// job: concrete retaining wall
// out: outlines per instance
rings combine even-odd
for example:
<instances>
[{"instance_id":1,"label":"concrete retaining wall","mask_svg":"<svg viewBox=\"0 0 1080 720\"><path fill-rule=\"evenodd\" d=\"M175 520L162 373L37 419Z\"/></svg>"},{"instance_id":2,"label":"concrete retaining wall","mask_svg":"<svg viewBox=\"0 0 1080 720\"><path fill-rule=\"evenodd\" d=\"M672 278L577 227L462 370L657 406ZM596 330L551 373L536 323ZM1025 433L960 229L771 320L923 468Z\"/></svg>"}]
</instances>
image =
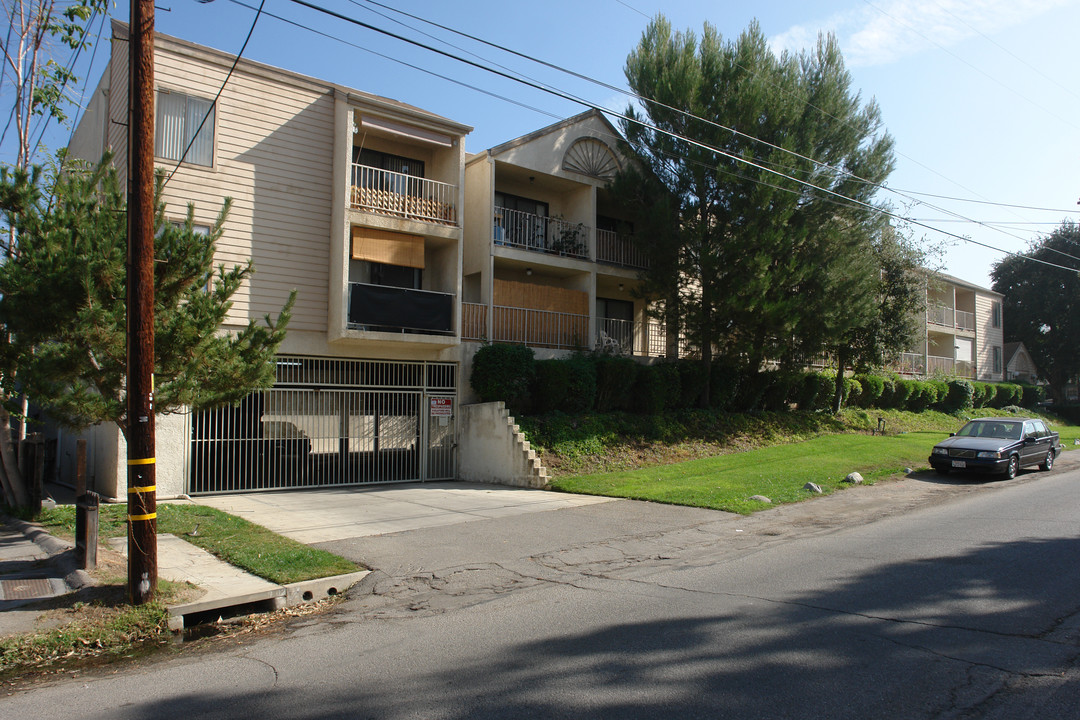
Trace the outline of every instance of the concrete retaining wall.
<instances>
[{"instance_id":1,"label":"concrete retaining wall","mask_svg":"<svg viewBox=\"0 0 1080 720\"><path fill-rule=\"evenodd\" d=\"M548 473L502 402L461 405L459 412L459 478L466 481L538 488L546 486L548 481Z\"/></svg>"}]
</instances>

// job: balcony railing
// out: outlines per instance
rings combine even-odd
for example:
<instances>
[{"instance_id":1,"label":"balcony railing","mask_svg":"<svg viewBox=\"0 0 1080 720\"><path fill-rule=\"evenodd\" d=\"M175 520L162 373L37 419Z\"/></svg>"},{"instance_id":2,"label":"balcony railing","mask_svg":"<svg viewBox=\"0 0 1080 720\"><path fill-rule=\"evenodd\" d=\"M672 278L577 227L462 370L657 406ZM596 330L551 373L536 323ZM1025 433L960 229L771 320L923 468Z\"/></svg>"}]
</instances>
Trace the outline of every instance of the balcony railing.
<instances>
[{"instance_id":1,"label":"balcony railing","mask_svg":"<svg viewBox=\"0 0 1080 720\"><path fill-rule=\"evenodd\" d=\"M386 332L432 334L453 334L454 294L350 282L350 296L348 312L348 328Z\"/></svg>"},{"instance_id":2,"label":"balcony railing","mask_svg":"<svg viewBox=\"0 0 1080 720\"><path fill-rule=\"evenodd\" d=\"M637 269L647 269L649 265L647 257L634 243L632 237L621 235L613 231L597 229L596 234L596 254L598 262L604 262Z\"/></svg>"},{"instance_id":3,"label":"balcony railing","mask_svg":"<svg viewBox=\"0 0 1080 720\"><path fill-rule=\"evenodd\" d=\"M571 223L564 220L500 207L495 210L493 239L495 244L515 247L537 252L584 259L589 259L588 248L588 226L578 223Z\"/></svg>"},{"instance_id":4,"label":"balcony railing","mask_svg":"<svg viewBox=\"0 0 1080 720\"><path fill-rule=\"evenodd\" d=\"M927 356L927 374L931 375L936 374L941 374L955 377L968 378L972 378L975 376L973 364L969 361L960 361L945 357L931 356Z\"/></svg>"},{"instance_id":5,"label":"balcony railing","mask_svg":"<svg viewBox=\"0 0 1080 720\"><path fill-rule=\"evenodd\" d=\"M947 306L931 306L928 310L928 322L932 324L948 327L955 327L954 309L948 307Z\"/></svg>"},{"instance_id":6,"label":"balcony railing","mask_svg":"<svg viewBox=\"0 0 1080 720\"><path fill-rule=\"evenodd\" d=\"M588 330L589 316L585 315L503 306L495 306L493 320L493 341L498 342L521 343L533 347L564 349L586 348L588 344Z\"/></svg>"},{"instance_id":7,"label":"balcony railing","mask_svg":"<svg viewBox=\"0 0 1080 720\"><path fill-rule=\"evenodd\" d=\"M469 340L482 341L487 339L487 306L483 304L462 302L462 340Z\"/></svg>"},{"instance_id":8,"label":"balcony railing","mask_svg":"<svg viewBox=\"0 0 1080 720\"><path fill-rule=\"evenodd\" d=\"M897 370L900 374L922 376L925 371L925 359L923 354L919 353L902 353L898 365Z\"/></svg>"},{"instance_id":9,"label":"balcony railing","mask_svg":"<svg viewBox=\"0 0 1080 720\"><path fill-rule=\"evenodd\" d=\"M968 331L975 331L975 315L973 312L958 310L945 306L931 306L928 310L928 322L936 325Z\"/></svg>"},{"instance_id":10,"label":"balcony railing","mask_svg":"<svg viewBox=\"0 0 1080 720\"><path fill-rule=\"evenodd\" d=\"M354 163L352 167L351 197L350 202L353 208L390 216L456 226L458 222L455 204L458 190L455 185Z\"/></svg>"}]
</instances>

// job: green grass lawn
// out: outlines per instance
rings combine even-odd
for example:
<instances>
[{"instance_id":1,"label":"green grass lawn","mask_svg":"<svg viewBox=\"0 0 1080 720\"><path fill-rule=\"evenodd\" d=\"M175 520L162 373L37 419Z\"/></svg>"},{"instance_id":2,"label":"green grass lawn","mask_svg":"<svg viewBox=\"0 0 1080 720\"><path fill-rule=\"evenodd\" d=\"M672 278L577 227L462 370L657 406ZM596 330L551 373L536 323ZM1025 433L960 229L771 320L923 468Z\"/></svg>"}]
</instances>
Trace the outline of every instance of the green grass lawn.
<instances>
[{"instance_id":1,"label":"green grass lawn","mask_svg":"<svg viewBox=\"0 0 1080 720\"><path fill-rule=\"evenodd\" d=\"M944 436L938 431L917 431L897 435L873 436L858 434L826 435L802 442L635 470L555 479L552 484L555 489L571 492L637 499L708 508L746 514L770 506L765 503L748 499L755 494L771 498L773 504L797 502L812 497L812 493L802 489L806 482L815 482L826 493L836 492L846 474L857 469L868 482L902 472L907 467L926 467L930 448Z\"/></svg>"},{"instance_id":2,"label":"green grass lawn","mask_svg":"<svg viewBox=\"0 0 1080 720\"><path fill-rule=\"evenodd\" d=\"M204 549L226 562L272 582L283 584L353 572L359 569L354 563L326 551L309 547L291 539L278 535L263 527L216 509L198 505L161 503L157 507L157 529L159 533L170 533ZM127 506L123 504L100 505L99 534L100 539L126 536L126 520ZM74 536L75 515L73 506L60 506L43 512L38 521L50 532L70 538ZM197 535L191 535L198 525Z\"/></svg>"}]
</instances>

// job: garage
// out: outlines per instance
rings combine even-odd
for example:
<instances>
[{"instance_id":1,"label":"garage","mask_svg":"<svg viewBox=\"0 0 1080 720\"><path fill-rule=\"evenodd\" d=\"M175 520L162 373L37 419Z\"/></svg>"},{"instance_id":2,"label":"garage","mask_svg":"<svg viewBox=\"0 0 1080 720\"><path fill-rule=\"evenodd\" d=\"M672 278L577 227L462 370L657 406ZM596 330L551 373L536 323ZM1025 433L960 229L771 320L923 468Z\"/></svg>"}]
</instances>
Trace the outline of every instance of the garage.
<instances>
[{"instance_id":1,"label":"garage","mask_svg":"<svg viewBox=\"0 0 1080 720\"><path fill-rule=\"evenodd\" d=\"M236 406L193 413L190 419L190 449L187 476L190 495L452 479L456 475L455 428L457 364L452 363L363 360L279 355L276 361L276 382L271 389L252 393Z\"/></svg>"}]
</instances>

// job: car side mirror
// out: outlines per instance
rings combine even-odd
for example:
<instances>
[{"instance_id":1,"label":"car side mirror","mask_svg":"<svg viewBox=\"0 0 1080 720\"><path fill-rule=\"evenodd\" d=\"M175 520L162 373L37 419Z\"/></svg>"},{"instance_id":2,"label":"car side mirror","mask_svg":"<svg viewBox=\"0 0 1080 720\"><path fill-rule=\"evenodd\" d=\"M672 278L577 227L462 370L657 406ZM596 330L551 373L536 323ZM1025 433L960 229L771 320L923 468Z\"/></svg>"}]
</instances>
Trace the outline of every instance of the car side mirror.
<instances>
[{"instance_id":1,"label":"car side mirror","mask_svg":"<svg viewBox=\"0 0 1080 720\"><path fill-rule=\"evenodd\" d=\"M954 432L953 432L949 434L949 437L953 437L957 434Z\"/></svg>"}]
</instances>

